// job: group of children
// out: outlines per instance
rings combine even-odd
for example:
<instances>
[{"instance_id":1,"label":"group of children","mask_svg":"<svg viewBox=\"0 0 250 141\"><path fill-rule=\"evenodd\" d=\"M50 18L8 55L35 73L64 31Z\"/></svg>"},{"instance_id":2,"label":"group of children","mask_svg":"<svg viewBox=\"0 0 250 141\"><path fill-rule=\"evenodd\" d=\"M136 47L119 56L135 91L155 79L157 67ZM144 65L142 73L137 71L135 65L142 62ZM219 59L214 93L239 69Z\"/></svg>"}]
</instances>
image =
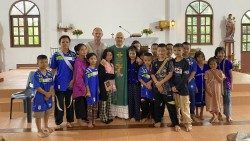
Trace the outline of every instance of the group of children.
<instances>
[{"instance_id":1,"label":"group of children","mask_svg":"<svg viewBox=\"0 0 250 141\"><path fill-rule=\"evenodd\" d=\"M171 127L174 127L175 131L179 131L182 122L187 132L192 130L192 120L198 118L203 119L203 108L206 104L206 110L212 114L211 123L222 119L222 104L224 107L224 113L228 122L231 122L231 104L232 72L232 63L225 58L225 51L223 47L218 47L215 52L215 57L211 57L206 65L204 52L196 51L194 58L189 55L191 46L188 42L174 44L153 44L152 53L146 52L140 52L135 46L131 46L127 49L128 57L127 73L128 79L128 97L129 117L131 121L139 121L144 122L149 119L153 119L154 127L160 127L166 106L168 110L171 123ZM92 53L88 53L88 48L83 44L79 44L74 47L77 57L74 64L73 83L73 94L75 114L79 124L84 125L86 121L90 128L94 126L97 113L99 113L101 121L107 124L111 123L113 120L111 109L112 94L116 91L114 65L112 64L113 56L113 52L109 48L105 49L101 57L102 61L98 63L96 54ZM41 128L41 118L44 118L46 131L51 133L53 130L48 127L48 118L52 105L53 83L53 75L46 69L48 65L48 58L44 55L38 55L37 62L39 67L34 76L34 88L37 90L33 104L34 116L36 120L38 131L43 136L47 136ZM142 59L142 63L137 62L138 58ZM176 58L171 58L173 52ZM198 112L200 106L200 113Z\"/></svg>"}]
</instances>

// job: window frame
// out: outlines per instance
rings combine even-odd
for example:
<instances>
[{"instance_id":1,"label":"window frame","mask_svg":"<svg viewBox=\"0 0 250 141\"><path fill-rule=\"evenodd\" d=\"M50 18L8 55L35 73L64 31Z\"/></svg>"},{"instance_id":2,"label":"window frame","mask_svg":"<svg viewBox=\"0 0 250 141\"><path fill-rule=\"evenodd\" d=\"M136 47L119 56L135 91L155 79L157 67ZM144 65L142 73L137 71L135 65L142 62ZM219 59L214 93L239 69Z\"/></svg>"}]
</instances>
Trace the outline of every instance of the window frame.
<instances>
[{"instance_id":1,"label":"window frame","mask_svg":"<svg viewBox=\"0 0 250 141\"><path fill-rule=\"evenodd\" d=\"M246 43L246 45L250 44L250 41L248 41L248 37L246 38L246 42L243 42L243 35L245 35L250 36L250 33L244 34L243 33L243 26L246 26L247 28L247 33L248 31L248 27L250 32L250 16L247 15L247 13L250 13L250 10L249 10L245 12L242 17L241 22L241 52L250 52L250 48L249 51L247 45L246 47L246 51L243 50L243 43ZM246 15L249 20L249 23L243 23L243 19Z\"/></svg>"},{"instance_id":2,"label":"window frame","mask_svg":"<svg viewBox=\"0 0 250 141\"><path fill-rule=\"evenodd\" d=\"M22 1L17 1L12 4L9 11L9 22L10 40L10 47L13 48L28 48L41 47L41 24L40 15L40 11L38 7L34 2L27 0L20 0ZM26 1L30 2L33 4L35 4L29 9L28 13L29 12L34 8L37 8L39 15L29 15L26 13L22 13L22 15L11 15L11 13L16 4L20 2L26 2ZM33 43L34 43L34 36L38 36L39 42L38 44L33 44L29 44L29 37L30 37L28 33L28 28L31 27L33 28L38 27L38 35L34 35L34 30L33 31L33 36L32 34L33 39ZM37 18L38 20L38 25L36 26L33 25L31 26L28 25L28 18ZM14 28L17 27L18 27L18 29L21 27L25 28L24 29L24 33L23 37L22 34L20 37L19 33L20 31L18 30L18 35L14 35ZM18 20L18 25L16 26L14 26L13 21L14 18L22 18L24 23L23 22L23 26L20 26ZM19 37L17 38L24 37L24 45L20 45L20 39L18 45L15 45L14 37ZM25 10L25 3L24 6L24 12Z\"/></svg>"},{"instance_id":3,"label":"window frame","mask_svg":"<svg viewBox=\"0 0 250 141\"><path fill-rule=\"evenodd\" d=\"M201 0L197 0L190 3L189 4L186 9L185 16L185 41L189 42L187 39L188 35L193 36L193 35L197 35L197 43L192 43L191 41L190 44L195 45L213 45L213 11L212 7L208 2ZM197 34L192 34L194 33L188 34L188 25L189 27L188 22L188 18L192 18L192 20L195 16L197 19L197 26L196 24L197 30ZM208 6L202 11L200 13L195 10L192 5L195 2L199 2L199 5L202 2L206 3ZM201 41L201 35L209 35L210 37L210 41L208 44L207 42L203 43ZM204 34L201 34L201 27L204 26L209 26L210 28L210 34L206 34L208 32L204 32L206 33ZM201 25L201 18L204 17L205 17L205 20L208 16L210 19L210 25L207 25L205 21L205 25ZM189 7L190 7L196 11L198 13L196 14L187 14L187 11ZM202 14L207 7L210 7L211 11L212 9L212 14ZM194 25L190 25L192 26ZM205 39L206 41L206 38ZM191 40L192 42L192 39Z\"/></svg>"}]
</instances>

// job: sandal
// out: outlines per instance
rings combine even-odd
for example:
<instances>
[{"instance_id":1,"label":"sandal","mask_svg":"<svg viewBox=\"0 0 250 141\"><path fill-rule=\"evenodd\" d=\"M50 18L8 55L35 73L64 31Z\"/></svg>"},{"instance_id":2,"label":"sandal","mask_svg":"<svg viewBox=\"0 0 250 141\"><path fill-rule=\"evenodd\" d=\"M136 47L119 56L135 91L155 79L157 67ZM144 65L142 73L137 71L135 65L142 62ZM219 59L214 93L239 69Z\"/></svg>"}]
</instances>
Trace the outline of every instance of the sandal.
<instances>
[{"instance_id":1,"label":"sandal","mask_svg":"<svg viewBox=\"0 0 250 141\"><path fill-rule=\"evenodd\" d=\"M55 130L59 130L64 128L63 127L60 123L60 125L57 125L55 128Z\"/></svg>"}]
</instances>

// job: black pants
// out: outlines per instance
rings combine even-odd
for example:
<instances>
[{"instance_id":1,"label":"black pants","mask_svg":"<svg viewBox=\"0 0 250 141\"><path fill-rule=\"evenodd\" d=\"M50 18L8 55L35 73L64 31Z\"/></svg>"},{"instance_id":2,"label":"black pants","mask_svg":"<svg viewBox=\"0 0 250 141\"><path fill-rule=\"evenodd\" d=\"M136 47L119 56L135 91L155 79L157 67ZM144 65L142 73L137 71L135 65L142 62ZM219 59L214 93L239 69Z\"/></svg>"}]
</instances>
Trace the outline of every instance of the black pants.
<instances>
[{"instance_id":1,"label":"black pants","mask_svg":"<svg viewBox=\"0 0 250 141\"><path fill-rule=\"evenodd\" d=\"M55 121L56 125L60 125L63 121L64 111L64 107L67 107L66 108L66 116L67 122L74 122L74 118L73 101L71 96L72 94L72 90L69 90L65 91L55 91L55 109L54 113ZM65 106L63 105L65 104Z\"/></svg>"},{"instance_id":2,"label":"black pants","mask_svg":"<svg viewBox=\"0 0 250 141\"><path fill-rule=\"evenodd\" d=\"M129 118L135 118L135 120L140 120L140 99L141 101L140 96L140 89L139 85L135 84L128 84L128 102L129 114Z\"/></svg>"},{"instance_id":3,"label":"black pants","mask_svg":"<svg viewBox=\"0 0 250 141\"><path fill-rule=\"evenodd\" d=\"M75 98L74 106L76 119L80 119L84 120L87 119L87 107L86 98L84 96L80 96L80 97Z\"/></svg>"},{"instance_id":4,"label":"black pants","mask_svg":"<svg viewBox=\"0 0 250 141\"><path fill-rule=\"evenodd\" d=\"M162 109L162 105L166 105L168 110L170 119L173 125L176 126L174 125L179 125L178 119L177 117L177 113L176 106L175 106L173 97L171 93L169 91L169 94L167 95L159 93L160 92L156 89L158 88L153 88L155 101L154 102L154 111L155 115L154 113L155 118L154 116L155 123L160 122L161 122L162 119L162 115L164 115L164 111Z\"/></svg>"},{"instance_id":5,"label":"black pants","mask_svg":"<svg viewBox=\"0 0 250 141\"><path fill-rule=\"evenodd\" d=\"M142 113L141 111L141 116L142 120L144 118L148 118L152 117L150 118L154 119L154 101L150 99L146 98L141 98L141 107Z\"/></svg>"}]
</instances>

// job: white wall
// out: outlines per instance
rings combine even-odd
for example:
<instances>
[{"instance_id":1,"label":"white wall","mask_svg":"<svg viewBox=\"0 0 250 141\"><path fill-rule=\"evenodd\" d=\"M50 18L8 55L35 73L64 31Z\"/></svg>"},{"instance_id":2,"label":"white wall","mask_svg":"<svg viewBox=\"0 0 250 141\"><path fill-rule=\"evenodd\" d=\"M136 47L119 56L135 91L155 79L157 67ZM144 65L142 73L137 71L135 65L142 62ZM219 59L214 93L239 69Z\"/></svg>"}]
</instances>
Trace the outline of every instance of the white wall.
<instances>
[{"instance_id":1,"label":"white wall","mask_svg":"<svg viewBox=\"0 0 250 141\"><path fill-rule=\"evenodd\" d=\"M209 2L213 9L213 45L199 46L201 45L193 46L193 48L201 48L203 52L204 52L207 59L210 57L214 56L214 51L216 47L220 46L224 46L223 37L224 39L225 34L225 30L224 21L223 21L231 12L236 19L236 27L234 39L235 39L235 58L239 60L240 60L241 42L241 19L245 12L249 10L250 10L250 1L248 0L236 0L238 1L232 0L207 0L208 4ZM175 43L176 42L183 42L185 39L185 15L186 7L194 0L180 0L172 3L174 8L173 10L176 12L172 12L171 15L176 21L177 26L176 27L174 32L172 32L173 35L170 41Z\"/></svg>"},{"instance_id":2,"label":"white wall","mask_svg":"<svg viewBox=\"0 0 250 141\"><path fill-rule=\"evenodd\" d=\"M111 38L111 33L115 33L122 30L118 26L122 26L132 33L139 33L143 28L153 27L157 24L156 22L163 19L174 19L176 22L176 26L172 29L165 31L161 31L154 29L154 33L152 36L158 37L160 42L173 42L171 43L182 42L185 40L185 15L186 7L194 0L90 0L92 1L86 0L30 0L37 4L40 10L41 17L42 47L38 48L10 48L9 25L9 9L11 5L16 0L0 0L0 65L3 70L15 69L17 64L30 64L36 62L36 56L39 54L45 54L49 55L50 52L49 47L58 47L58 38L61 34L57 32L56 27L59 21L65 24L73 24L75 27L84 30L84 35L80 38L92 38L91 34L94 27L99 26L103 28L104 34L104 38ZM211 5L213 9L214 15L213 45L205 46L192 46L195 48L199 47L204 51L207 58L213 56L215 48L220 45L223 45L222 38L222 30L225 30L222 24L224 17L231 13L236 17L235 48L236 58L240 60L240 25L242 16L249 9L250 1L248 0L207 0ZM70 33L61 33L64 34L69 34L72 38L76 38ZM126 37L130 36L124 32ZM60 7L62 12L60 14Z\"/></svg>"},{"instance_id":3,"label":"white wall","mask_svg":"<svg viewBox=\"0 0 250 141\"><path fill-rule=\"evenodd\" d=\"M39 0L32 0L38 7L40 11L41 19L41 29L42 33L41 42L41 47L29 48L24 47L22 48L11 48L10 46L9 17L9 10L11 6L15 1L16 0L0 0L0 29L2 29L0 36L0 43L2 42L2 44L0 44L1 51L1 61L5 61L1 64L1 70L5 70L14 69L16 68L16 64L32 64L36 63L36 59L37 55L41 54L45 54L48 55L50 46L54 44L49 42L51 42L51 37L53 37L57 40L56 23L56 19L57 13L55 7L56 9L57 4L55 0L50 1L50 0L43 1Z\"/></svg>"},{"instance_id":4,"label":"white wall","mask_svg":"<svg viewBox=\"0 0 250 141\"><path fill-rule=\"evenodd\" d=\"M140 33L144 28L155 27L152 24L162 19L165 19L165 8L166 8L164 0L157 0L159 1L151 0L90 0L92 1L86 0L74 0L74 2L67 0L62 0L62 20L63 24L68 24L72 23L76 28L80 28L84 31L84 35L81 37L88 38L92 38L91 34L93 29L97 26L102 27L104 34L104 38L112 38L111 34L120 31L124 32L126 37L130 35L119 28L120 25L127 30L132 33ZM158 36L161 42L165 41L165 32L159 32L157 29L152 36Z\"/></svg>"}]
</instances>

